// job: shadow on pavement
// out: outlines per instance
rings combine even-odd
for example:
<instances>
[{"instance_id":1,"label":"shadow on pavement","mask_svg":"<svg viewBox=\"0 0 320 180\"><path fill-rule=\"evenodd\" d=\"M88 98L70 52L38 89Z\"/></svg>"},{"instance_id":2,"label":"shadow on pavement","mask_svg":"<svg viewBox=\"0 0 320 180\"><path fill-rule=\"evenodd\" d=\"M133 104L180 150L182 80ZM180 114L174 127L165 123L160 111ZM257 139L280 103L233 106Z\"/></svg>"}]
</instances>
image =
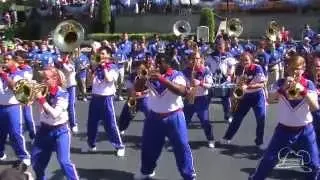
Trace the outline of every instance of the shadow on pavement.
<instances>
[{"instance_id":1,"label":"shadow on pavement","mask_svg":"<svg viewBox=\"0 0 320 180\"><path fill-rule=\"evenodd\" d=\"M306 180L305 173L296 171L294 170L276 169L274 169L270 175L268 177L270 178L284 180ZM250 174L248 176L254 173L255 169L256 168L243 168L239 170L243 172Z\"/></svg>"},{"instance_id":2,"label":"shadow on pavement","mask_svg":"<svg viewBox=\"0 0 320 180\"><path fill-rule=\"evenodd\" d=\"M255 146L245 146L229 145L225 145L217 143L215 148L224 149L220 151L221 154L230 156L236 159L242 159L259 160L262 156L264 151Z\"/></svg>"}]
</instances>

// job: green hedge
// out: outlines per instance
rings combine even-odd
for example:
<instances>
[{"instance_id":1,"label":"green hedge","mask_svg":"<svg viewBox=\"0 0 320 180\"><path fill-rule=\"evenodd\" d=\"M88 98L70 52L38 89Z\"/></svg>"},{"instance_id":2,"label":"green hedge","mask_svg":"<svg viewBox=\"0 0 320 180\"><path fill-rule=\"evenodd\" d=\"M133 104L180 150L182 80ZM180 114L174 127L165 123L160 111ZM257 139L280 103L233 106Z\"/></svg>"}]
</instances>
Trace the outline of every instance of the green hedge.
<instances>
[{"instance_id":1,"label":"green hedge","mask_svg":"<svg viewBox=\"0 0 320 180\"><path fill-rule=\"evenodd\" d=\"M209 42L213 42L215 37L215 20L213 10L209 8L204 8L201 10L200 19L200 26L205 26L209 27Z\"/></svg>"},{"instance_id":2,"label":"green hedge","mask_svg":"<svg viewBox=\"0 0 320 180\"><path fill-rule=\"evenodd\" d=\"M87 39L89 39L99 41L105 40L112 41L116 41L121 39L122 34L121 33L113 34L99 33L95 33L93 34L88 34ZM142 40L142 38L144 35L147 40L152 39L155 33L138 33L134 34L128 34L130 40ZM165 40L170 41L176 40L178 38L173 34L159 34L161 40Z\"/></svg>"}]
</instances>

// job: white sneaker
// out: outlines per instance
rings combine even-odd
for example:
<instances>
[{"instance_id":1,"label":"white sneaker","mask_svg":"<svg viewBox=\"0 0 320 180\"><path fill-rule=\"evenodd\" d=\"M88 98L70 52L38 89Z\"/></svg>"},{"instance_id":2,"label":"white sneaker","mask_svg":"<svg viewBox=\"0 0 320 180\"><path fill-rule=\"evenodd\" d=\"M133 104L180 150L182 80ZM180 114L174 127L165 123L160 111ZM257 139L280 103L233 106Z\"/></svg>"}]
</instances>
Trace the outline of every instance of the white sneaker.
<instances>
[{"instance_id":1,"label":"white sneaker","mask_svg":"<svg viewBox=\"0 0 320 180\"><path fill-rule=\"evenodd\" d=\"M231 123L233 121L233 117L229 117L228 119L228 123Z\"/></svg>"},{"instance_id":2,"label":"white sneaker","mask_svg":"<svg viewBox=\"0 0 320 180\"><path fill-rule=\"evenodd\" d=\"M222 139L221 138L220 143L223 144L227 145L231 143L231 140Z\"/></svg>"},{"instance_id":3,"label":"white sneaker","mask_svg":"<svg viewBox=\"0 0 320 180\"><path fill-rule=\"evenodd\" d=\"M148 178L154 177L155 176L155 172L151 173L152 174L145 175L140 172L134 175L134 180L144 180Z\"/></svg>"},{"instance_id":4,"label":"white sneaker","mask_svg":"<svg viewBox=\"0 0 320 180\"><path fill-rule=\"evenodd\" d=\"M124 99L122 96L118 96L118 100L121 101L125 100Z\"/></svg>"},{"instance_id":5,"label":"white sneaker","mask_svg":"<svg viewBox=\"0 0 320 180\"><path fill-rule=\"evenodd\" d=\"M73 128L72 126L72 132L76 134L79 132L78 126L74 126Z\"/></svg>"},{"instance_id":6,"label":"white sneaker","mask_svg":"<svg viewBox=\"0 0 320 180\"><path fill-rule=\"evenodd\" d=\"M86 102L87 102L87 98L83 98L83 101Z\"/></svg>"},{"instance_id":7,"label":"white sneaker","mask_svg":"<svg viewBox=\"0 0 320 180\"><path fill-rule=\"evenodd\" d=\"M121 131L120 134L123 135L125 134L125 131Z\"/></svg>"},{"instance_id":8,"label":"white sneaker","mask_svg":"<svg viewBox=\"0 0 320 180\"><path fill-rule=\"evenodd\" d=\"M208 147L211 148L215 148L215 142L213 141L209 141L208 143Z\"/></svg>"},{"instance_id":9,"label":"white sneaker","mask_svg":"<svg viewBox=\"0 0 320 180\"><path fill-rule=\"evenodd\" d=\"M123 157L125 154L125 148L121 148L123 149L118 149L117 152L117 156L119 157Z\"/></svg>"},{"instance_id":10,"label":"white sneaker","mask_svg":"<svg viewBox=\"0 0 320 180\"><path fill-rule=\"evenodd\" d=\"M0 157L0 161L3 161L7 159L7 155L5 154L2 155L4 156Z\"/></svg>"},{"instance_id":11,"label":"white sneaker","mask_svg":"<svg viewBox=\"0 0 320 180\"><path fill-rule=\"evenodd\" d=\"M166 151L173 151L173 146L172 145L168 145L166 149L168 150Z\"/></svg>"},{"instance_id":12,"label":"white sneaker","mask_svg":"<svg viewBox=\"0 0 320 180\"><path fill-rule=\"evenodd\" d=\"M96 152L97 150L97 148L95 147L89 147L87 151L90 152Z\"/></svg>"},{"instance_id":13,"label":"white sneaker","mask_svg":"<svg viewBox=\"0 0 320 180\"><path fill-rule=\"evenodd\" d=\"M23 161L22 161L26 166L30 166L31 164L31 159L23 159Z\"/></svg>"}]
</instances>

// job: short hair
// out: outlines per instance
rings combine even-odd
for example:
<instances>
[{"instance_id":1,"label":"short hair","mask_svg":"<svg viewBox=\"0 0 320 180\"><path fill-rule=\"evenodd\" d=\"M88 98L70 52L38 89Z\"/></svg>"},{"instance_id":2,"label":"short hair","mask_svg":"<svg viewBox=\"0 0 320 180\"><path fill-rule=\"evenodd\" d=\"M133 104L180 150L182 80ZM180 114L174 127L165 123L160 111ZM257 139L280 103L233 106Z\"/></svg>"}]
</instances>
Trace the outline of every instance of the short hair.
<instances>
[{"instance_id":1,"label":"short hair","mask_svg":"<svg viewBox=\"0 0 320 180\"><path fill-rule=\"evenodd\" d=\"M164 62L165 63L169 65L170 66L172 66L172 62L170 57L164 53L159 53L158 55L157 53L156 59L156 63Z\"/></svg>"},{"instance_id":2,"label":"short hair","mask_svg":"<svg viewBox=\"0 0 320 180\"><path fill-rule=\"evenodd\" d=\"M28 56L26 52L21 50L19 50L15 52L15 59L16 59L20 57L24 59L27 59Z\"/></svg>"}]
</instances>

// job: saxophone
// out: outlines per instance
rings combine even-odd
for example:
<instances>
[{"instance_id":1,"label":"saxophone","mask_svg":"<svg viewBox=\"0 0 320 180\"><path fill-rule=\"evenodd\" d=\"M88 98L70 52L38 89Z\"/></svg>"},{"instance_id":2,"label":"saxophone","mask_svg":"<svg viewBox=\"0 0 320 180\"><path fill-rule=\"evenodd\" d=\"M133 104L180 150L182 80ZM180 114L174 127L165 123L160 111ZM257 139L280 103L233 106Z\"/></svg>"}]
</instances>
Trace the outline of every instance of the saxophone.
<instances>
[{"instance_id":1,"label":"saxophone","mask_svg":"<svg viewBox=\"0 0 320 180\"><path fill-rule=\"evenodd\" d=\"M129 108L129 110L132 114L136 114L137 110L137 98L135 94L136 91L140 92L146 90L146 82L148 79L148 77L149 71L147 67L143 65L139 66L137 73L134 83L134 92L128 99L127 104Z\"/></svg>"},{"instance_id":2,"label":"saxophone","mask_svg":"<svg viewBox=\"0 0 320 180\"><path fill-rule=\"evenodd\" d=\"M242 87L243 85L247 83L247 79L245 75L244 76L245 72L245 67L244 69L241 76L240 77L239 81L236 85L235 89L233 91L231 99L231 112L233 113L237 112L237 109L238 111L240 101L243 97L245 93L243 88Z\"/></svg>"}]
</instances>

